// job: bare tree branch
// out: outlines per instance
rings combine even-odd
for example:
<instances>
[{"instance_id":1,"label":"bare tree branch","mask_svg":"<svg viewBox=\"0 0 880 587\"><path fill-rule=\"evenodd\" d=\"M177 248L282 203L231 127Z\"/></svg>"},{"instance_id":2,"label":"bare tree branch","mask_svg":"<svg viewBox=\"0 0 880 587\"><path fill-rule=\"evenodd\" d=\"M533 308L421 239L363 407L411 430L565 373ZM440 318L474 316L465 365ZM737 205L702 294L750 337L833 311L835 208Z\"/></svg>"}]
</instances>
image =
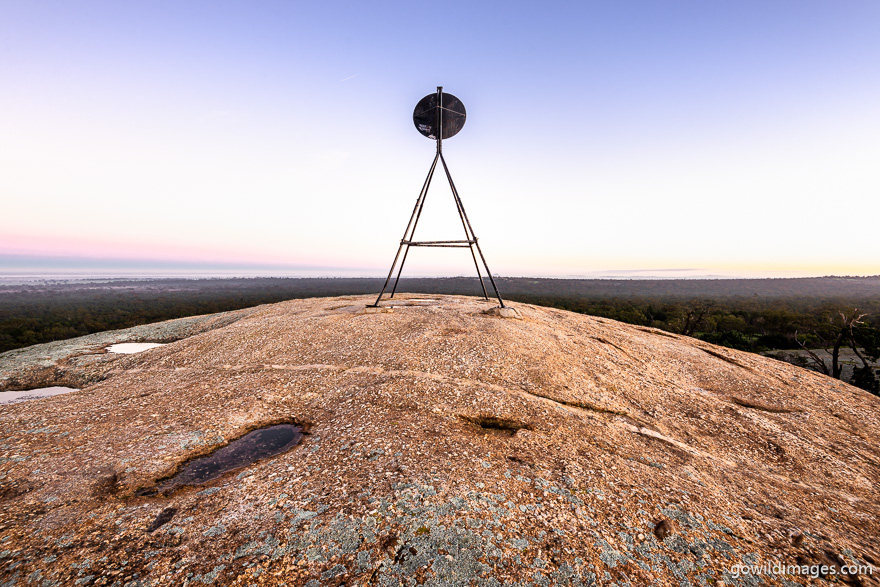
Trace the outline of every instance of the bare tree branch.
<instances>
[{"instance_id":1,"label":"bare tree branch","mask_svg":"<svg viewBox=\"0 0 880 587\"><path fill-rule=\"evenodd\" d=\"M805 343L800 341L798 337L798 333L796 330L795 335L795 340L808 355L810 360L815 365L814 370L818 371L826 375L830 375L828 367L824 360L823 360L814 352L810 349L806 347ZM826 348L826 352L830 353Z\"/></svg>"},{"instance_id":2,"label":"bare tree branch","mask_svg":"<svg viewBox=\"0 0 880 587\"><path fill-rule=\"evenodd\" d=\"M849 337L850 345L855 354L862 361L864 368L871 368L865 357L859 352L855 339L854 326L857 325L863 324L861 319L868 315L867 313L859 314L856 318L855 314L858 312L857 308L854 312L854 316L849 325Z\"/></svg>"}]
</instances>

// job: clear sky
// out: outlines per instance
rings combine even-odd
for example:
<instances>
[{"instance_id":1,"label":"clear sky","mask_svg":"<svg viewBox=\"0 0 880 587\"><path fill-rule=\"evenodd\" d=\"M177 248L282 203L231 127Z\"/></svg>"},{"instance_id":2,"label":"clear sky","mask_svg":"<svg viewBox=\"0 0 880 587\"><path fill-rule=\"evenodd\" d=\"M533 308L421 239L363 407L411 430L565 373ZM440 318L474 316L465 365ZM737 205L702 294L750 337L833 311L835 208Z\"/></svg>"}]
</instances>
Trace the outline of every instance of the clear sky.
<instances>
[{"instance_id":1,"label":"clear sky","mask_svg":"<svg viewBox=\"0 0 880 587\"><path fill-rule=\"evenodd\" d=\"M880 180L880 2L869 0L482 2L187 1L160 2L0 0L0 266L40 266L39 257L109 258L113 263L290 267L332 274L380 275L386 272L434 154L434 144L415 131L411 117L414 104L438 85L463 100L469 115L463 131L443 144L451 171L493 272L505 275L769 275L880 274L878 207ZM449 189L435 181L416 237L462 238ZM473 266L466 251L416 249L405 275L468 275Z\"/></svg>"}]
</instances>

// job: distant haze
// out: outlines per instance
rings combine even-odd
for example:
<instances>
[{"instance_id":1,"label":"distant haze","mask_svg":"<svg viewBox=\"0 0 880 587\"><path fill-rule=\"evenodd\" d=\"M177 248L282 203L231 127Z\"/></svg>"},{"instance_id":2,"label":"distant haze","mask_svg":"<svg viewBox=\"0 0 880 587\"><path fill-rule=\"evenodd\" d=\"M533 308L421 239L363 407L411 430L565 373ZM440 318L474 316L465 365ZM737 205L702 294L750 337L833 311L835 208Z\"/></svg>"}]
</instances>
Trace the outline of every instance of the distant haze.
<instances>
[{"instance_id":1,"label":"distant haze","mask_svg":"<svg viewBox=\"0 0 880 587\"><path fill-rule=\"evenodd\" d=\"M466 3L435 4L338 2L48 2L6 2L0 24L3 53L0 67L0 275L87 272L379 276L387 271L434 153L434 145L415 130L411 118L414 103L440 85L463 101L469 115L462 132L443 144L448 164L493 273L515 276L642 277L880 275L876 212L880 189L880 3L872 1L680 2ZM443 239L461 238L461 226L444 179L437 175L416 236ZM413 250L403 275L469 275L473 264L466 250Z\"/></svg>"}]
</instances>

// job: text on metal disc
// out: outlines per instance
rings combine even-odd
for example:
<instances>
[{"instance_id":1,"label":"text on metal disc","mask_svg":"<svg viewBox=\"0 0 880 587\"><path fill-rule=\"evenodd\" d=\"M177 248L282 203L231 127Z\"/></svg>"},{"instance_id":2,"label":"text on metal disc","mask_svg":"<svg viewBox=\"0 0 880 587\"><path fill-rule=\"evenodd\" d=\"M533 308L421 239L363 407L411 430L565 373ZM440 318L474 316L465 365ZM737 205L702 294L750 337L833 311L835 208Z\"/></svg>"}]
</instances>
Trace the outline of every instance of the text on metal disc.
<instances>
[{"instance_id":1,"label":"text on metal disc","mask_svg":"<svg viewBox=\"0 0 880 587\"><path fill-rule=\"evenodd\" d=\"M432 93L421 99L416 106L413 115L413 121L418 131L429 139L436 139L442 120L442 139L447 139L457 134L464 125L466 118L466 111L462 102L452 94L442 93L442 108L438 101L438 93Z\"/></svg>"}]
</instances>

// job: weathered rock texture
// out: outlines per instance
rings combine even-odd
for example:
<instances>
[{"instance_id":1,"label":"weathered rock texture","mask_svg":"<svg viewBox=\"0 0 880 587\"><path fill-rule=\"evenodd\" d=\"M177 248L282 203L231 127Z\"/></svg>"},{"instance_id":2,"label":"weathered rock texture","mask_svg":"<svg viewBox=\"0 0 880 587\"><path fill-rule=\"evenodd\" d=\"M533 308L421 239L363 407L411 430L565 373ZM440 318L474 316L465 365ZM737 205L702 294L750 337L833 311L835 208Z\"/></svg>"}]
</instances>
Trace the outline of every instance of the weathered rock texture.
<instances>
[{"instance_id":1,"label":"weathered rock texture","mask_svg":"<svg viewBox=\"0 0 880 587\"><path fill-rule=\"evenodd\" d=\"M517 303L518 319L484 314L493 305L474 298L442 296L399 302L392 312L364 314L367 297L299 300L252 309L191 337L139 354L66 362L66 370L94 382L79 392L0 408L0 580L24 585L123 584L451 585L671 585L806 584L811 579L797 574L736 577L730 571L737 564L876 565L879 559L880 400L857 389L787 364L655 330ZM310 432L299 446L202 486L143 496L188 460L211 451L257 427L280 422L302 423ZM5 354L0 368L28 370L21 354ZM872 585L880 571L844 580Z\"/></svg>"},{"instance_id":2,"label":"weathered rock texture","mask_svg":"<svg viewBox=\"0 0 880 587\"><path fill-rule=\"evenodd\" d=\"M151 342L166 343L228 325L254 312L258 308L248 308L241 310L179 319L93 334L85 336L17 349L0 354L0 391L29 389L57 385L80 387L93 383L103 377L106 369L98 364L118 358L115 354L107 354L105 348L110 345L122 342Z\"/></svg>"}]
</instances>

